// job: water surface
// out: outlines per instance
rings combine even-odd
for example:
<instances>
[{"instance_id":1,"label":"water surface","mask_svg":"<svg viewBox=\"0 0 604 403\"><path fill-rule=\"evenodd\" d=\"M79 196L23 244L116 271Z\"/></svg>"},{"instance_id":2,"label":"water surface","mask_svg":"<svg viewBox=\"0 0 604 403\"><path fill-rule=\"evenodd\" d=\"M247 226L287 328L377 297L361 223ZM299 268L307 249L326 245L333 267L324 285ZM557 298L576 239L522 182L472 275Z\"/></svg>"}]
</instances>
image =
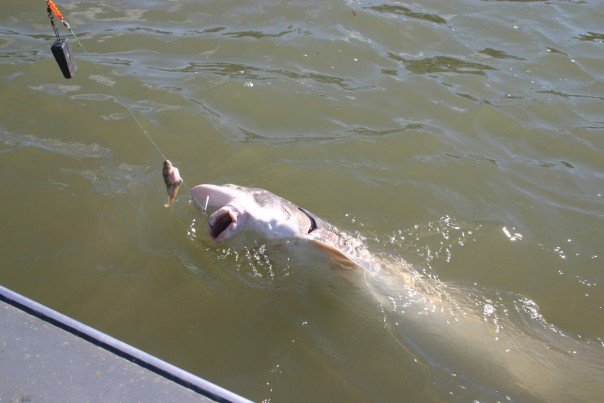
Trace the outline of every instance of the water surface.
<instances>
[{"instance_id":1,"label":"water surface","mask_svg":"<svg viewBox=\"0 0 604 403\"><path fill-rule=\"evenodd\" d=\"M79 69L72 80L63 79L49 51L53 38L43 2L4 1L0 24L0 139L2 284L174 364L256 401L507 401L567 400L598 401L604 390L604 157L604 7L601 1L425 1L420 3L369 1L73 1L57 2L89 54L73 43ZM303 206L360 239L383 269L364 272L334 271L320 260L293 258L285 249L259 241L243 247L215 246L204 235L205 219L190 203L186 188L201 183L231 183L264 188ZM162 207L167 195L161 179L162 153L178 165L186 183L172 209Z\"/></svg>"}]
</instances>

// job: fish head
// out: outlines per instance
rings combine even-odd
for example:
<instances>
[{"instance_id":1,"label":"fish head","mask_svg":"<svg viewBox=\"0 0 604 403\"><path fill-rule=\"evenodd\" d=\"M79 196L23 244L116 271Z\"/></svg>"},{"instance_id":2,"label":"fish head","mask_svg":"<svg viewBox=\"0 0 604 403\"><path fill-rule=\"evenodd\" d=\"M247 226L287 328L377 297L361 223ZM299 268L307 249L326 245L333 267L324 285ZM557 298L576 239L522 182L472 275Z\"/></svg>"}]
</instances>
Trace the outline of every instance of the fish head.
<instances>
[{"instance_id":1,"label":"fish head","mask_svg":"<svg viewBox=\"0 0 604 403\"><path fill-rule=\"evenodd\" d=\"M245 230L254 233L267 240L305 237L311 225L310 219L294 204L263 189L249 188L230 184L221 186L204 184L194 187L191 191L193 201L202 212L209 215L207 232L212 239L218 242L228 239Z\"/></svg>"},{"instance_id":2,"label":"fish head","mask_svg":"<svg viewBox=\"0 0 604 403\"><path fill-rule=\"evenodd\" d=\"M337 229L306 210L302 209L290 202L263 189L241 187L236 185L222 185L202 184L191 189L192 200L201 211L209 215L206 232L213 241L220 242L231 238L241 232L250 232L268 241L278 241L293 245L301 245L300 240L327 254L336 265L343 268L360 267L350 256L358 248L347 240L354 238L340 233ZM246 237L237 238L242 241L247 241Z\"/></svg>"}]
</instances>

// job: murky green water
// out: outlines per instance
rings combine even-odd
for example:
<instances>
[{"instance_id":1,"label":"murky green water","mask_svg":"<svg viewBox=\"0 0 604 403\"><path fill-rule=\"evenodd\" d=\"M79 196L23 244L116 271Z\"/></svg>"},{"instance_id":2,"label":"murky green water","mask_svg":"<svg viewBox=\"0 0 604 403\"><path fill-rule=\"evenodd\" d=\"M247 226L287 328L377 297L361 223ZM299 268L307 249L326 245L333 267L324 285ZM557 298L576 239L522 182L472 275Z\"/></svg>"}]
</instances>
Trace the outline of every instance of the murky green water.
<instances>
[{"instance_id":1,"label":"murky green water","mask_svg":"<svg viewBox=\"0 0 604 403\"><path fill-rule=\"evenodd\" d=\"M602 1L426 1L419 3L367 1L61 1L57 2L90 54L75 46L78 68L75 78L64 81L49 51L53 38L43 2L3 1L0 19L0 165L1 180L0 283L255 401L534 401L599 401L604 391L604 8ZM275 245L252 244L236 248L213 245L204 234L205 218L189 203L187 187L202 183L230 183L265 188L305 207L360 238L386 270L365 273L331 270L324 262L295 259ZM171 209L162 207L167 195L161 179L162 157L118 100L132 110L162 152L179 167L187 183Z\"/></svg>"}]
</instances>

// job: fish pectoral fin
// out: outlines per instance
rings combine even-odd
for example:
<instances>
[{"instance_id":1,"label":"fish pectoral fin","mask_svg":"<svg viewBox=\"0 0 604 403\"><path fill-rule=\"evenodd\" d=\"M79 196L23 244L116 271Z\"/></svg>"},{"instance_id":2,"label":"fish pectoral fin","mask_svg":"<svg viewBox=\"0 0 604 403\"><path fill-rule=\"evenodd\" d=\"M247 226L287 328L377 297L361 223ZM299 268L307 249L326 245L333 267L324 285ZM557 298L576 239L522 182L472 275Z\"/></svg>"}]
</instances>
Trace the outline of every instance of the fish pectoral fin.
<instances>
[{"instance_id":1,"label":"fish pectoral fin","mask_svg":"<svg viewBox=\"0 0 604 403\"><path fill-rule=\"evenodd\" d=\"M341 251L333 246L323 242L313 239L309 241L313 244L313 245L326 252L337 269L362 269L363 267L356 263L349 257Z\"/></svg>"}]
</instances>

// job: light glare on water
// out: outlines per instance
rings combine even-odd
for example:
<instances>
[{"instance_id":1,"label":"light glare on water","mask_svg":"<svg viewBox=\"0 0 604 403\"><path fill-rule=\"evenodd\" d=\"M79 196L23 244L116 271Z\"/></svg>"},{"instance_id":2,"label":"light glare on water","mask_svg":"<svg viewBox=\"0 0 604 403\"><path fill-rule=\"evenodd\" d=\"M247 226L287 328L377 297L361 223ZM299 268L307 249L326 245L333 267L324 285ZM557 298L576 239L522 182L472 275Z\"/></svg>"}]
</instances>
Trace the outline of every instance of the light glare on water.
<instances>
[{"instance_id":1,"label":"light glare on water","mask_svg":"<svg viewBox=\"0 0 604 403\"><path fill-rule=\"evenodd\" d=\"M0 283L255 401L540 401L598 401L604 391L604 275L602 262L604 238L604 10L600 1L427 1L419 3L367 1L295 2L245 1L58 1L59 6L90 55L71 43L79 66L74 78L64 81L49 49L54 38L43 3L5 0L0 23L0 169L3 186ZM310 210L356 238L369 255L365 272L335 270L319 256L289 245L249 238L234 245L215 245L205 235L206 218L189 202L187 189L181 189L174 205L166 210L160 152L175 162L189 187L201 183L231 183L264 188ZM131 110L158 149L131 117Z\"/></svg>"}]
</instances>

